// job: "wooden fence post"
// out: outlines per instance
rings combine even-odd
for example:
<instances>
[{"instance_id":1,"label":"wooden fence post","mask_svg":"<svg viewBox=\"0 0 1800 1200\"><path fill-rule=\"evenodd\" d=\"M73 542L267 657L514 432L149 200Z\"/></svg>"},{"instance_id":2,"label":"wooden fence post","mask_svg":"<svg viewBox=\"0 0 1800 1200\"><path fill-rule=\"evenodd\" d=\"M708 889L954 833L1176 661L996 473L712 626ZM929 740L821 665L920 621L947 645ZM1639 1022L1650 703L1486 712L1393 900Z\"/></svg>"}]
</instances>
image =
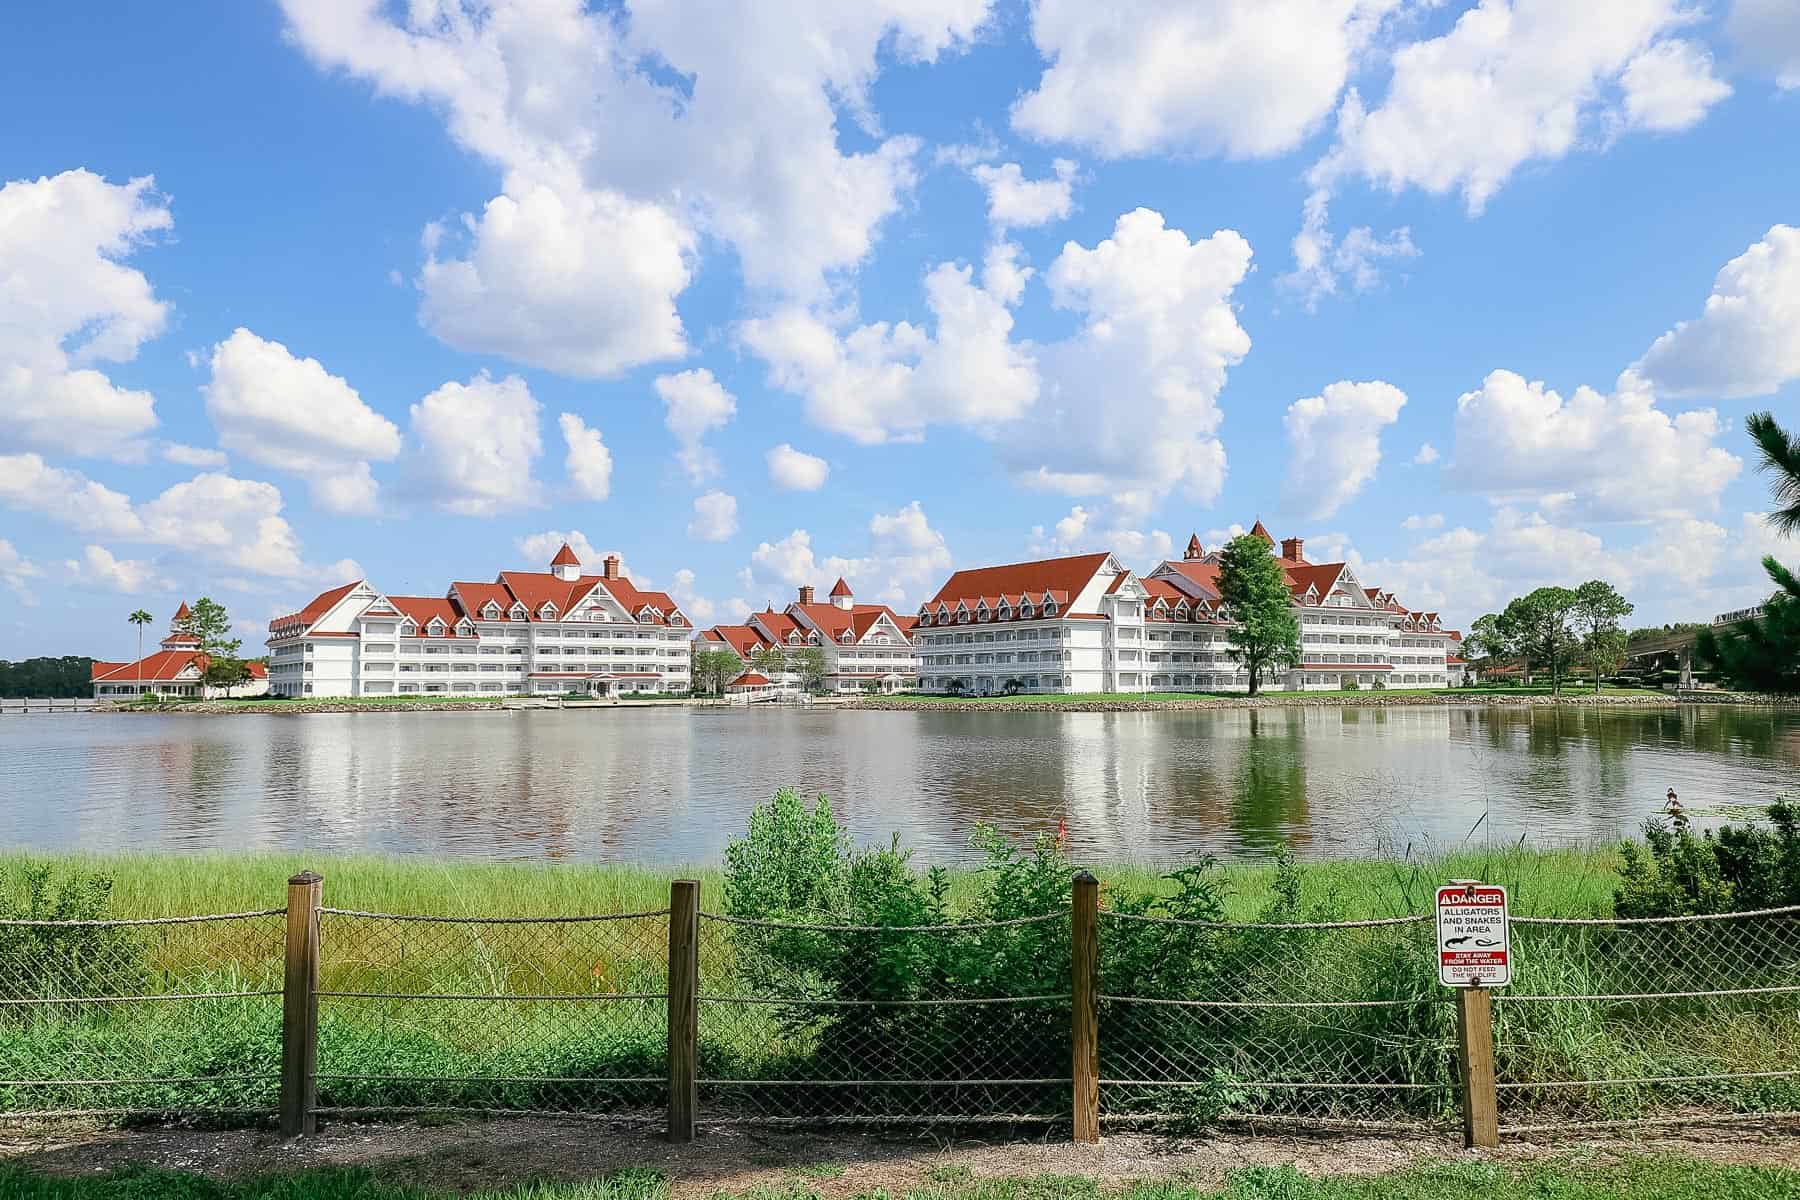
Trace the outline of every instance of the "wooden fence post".
<instances>
[{"instance_id":1,"label":"wooden fence post","mask_svg":"<svg viewBox=\"0 0 1800 1200\"><path fill-rule=\"evenodd\" d=\"M1496 1083L1492 1023L1491 994L1488 989L1476 986L1456 988L1457 997L1462 1103L1466 1148L1493 1148L1499 1145Z\"/></svg>"},{"instance_id":2,"label":"wooden fence post","mask_svg":"<svg viewBox=\"0 0 1800 1200\"><path fill-rule=\"evenodd\" d=\"M288 884L282 1035L282 1065L279 1107L280 1133L287 1139L316 1133L315 1099L318 1020L319 938L319 912L322 896L322 875L305 870L289 879Z\"/></svg>"},{"instance_id":3,"label":"wooden fence post","mask_svg":"<svg viewBox=\"0 0 1800 1200\"><path fill-rule=\"evenodd\" d=\"M674 880L671 885L668 943L669 958L667 996L667 1056L669 1072L668 1139L672 1144L693 1142L697 1105L697 1037L699 974L698 937L699 917L699 882L694 880Z\"/></svg>"},{"instance_id":4,"label":"wooden fence post","mask_svg":"<svg viewBox=\"0 0 1800 1200\"><path fill-rule=\"evenodd\" d=\"M1072 899L1072 1031L1073 1137L1075 1142L1095 1143L1100 1140L1098 1078L1098 980L1097 879L1085 870L1074 876Z\"/></svg>"}]
</instances>

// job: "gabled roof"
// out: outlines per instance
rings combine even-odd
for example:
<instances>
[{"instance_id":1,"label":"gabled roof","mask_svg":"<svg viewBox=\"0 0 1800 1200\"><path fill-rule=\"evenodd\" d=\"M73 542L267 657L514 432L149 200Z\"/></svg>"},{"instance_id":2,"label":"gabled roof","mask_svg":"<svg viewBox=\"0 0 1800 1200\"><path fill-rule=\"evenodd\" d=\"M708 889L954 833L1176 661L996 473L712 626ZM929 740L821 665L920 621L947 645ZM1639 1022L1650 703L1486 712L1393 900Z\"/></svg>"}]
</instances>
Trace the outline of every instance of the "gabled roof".
<instances>
[{"instance_id":1,"label":"gabled roof","mask_svg":"<svg viewBox=\"0 0 1800 1200\"><path fill-rule=\"evenodd\" d=\"M1030 593L1035 600L1048 591L1063 593L1065 597L1078 594L1111 557L1107 552L957 571L951 576L932 598L933 601L967 599L971 600L1000 593Z\"/></svg>"},{"instance_id":2,"label":"gabled roof","mask_svg":"<svg viewBox=\"0 0 1800 1200\"><path fill-rule=\"evenodd\" d=\"M770 640L750 625L716 625L705 631L701 636L704 640L721 643L729 648L741 658L747 660L751 654L772 644Z\"/></svg>"},{"instance_id":3,"label":"gabled roof","mask_svg":"<svg viewBox=\"0 0 1800 1200\"><path fill-rule=\"evenodd\" d=\"M1171 560L1163 564L1169 572L1180 576L1199 594L1211 600L1217 600L1220 594L1218 585L1219 565L1216 560Z\"/></svg>"},{"instance_id":4,"label":"gabled roof","mask_svg":"<svg viewBox=\"0 0 1800 1200\"><path fill-rule=\"evenodd\" d=\"M786 645L789 633L804 633L793 618L784 613L778 613L770 608L752 615L751 622L761 628L777 644Z\"/></svg>"},{"instance_id":5,"label":"gabled roof","mask_svg":"<svg viewBox=\"0 0 1800 1200\"><path fill-rule=\"evenodd\" d=\"M1251 535L1259 537L1271 546L1276 545L1276 541L1258 518L1250 531Z\"/></svg>"},{"instance_id":6,"label":"gabled roof","mask_svg":"<svg viewBox=\"0 0 1800 1200\"><path fill-rule=\"evenodd\" d=\"M416 627L414 633L405 636L424 637L426 629L434 619L441 621L446 628L448 637L469 636L455 631L461 613L449 599L436 597L390 596L389 599L402 614L413 621Z\"/></svg>"},{"instance_id":7,"label":"gabled roof","mask_svg":"<svg viewBox=\"0 0 1800 1200\"><path fill-rule=\"evenodd\" d=\"M545 603L553 603L558 614L567 614L600 582L599 576L583 576L574 581L564 581L547 572L522 572L502 571L498 581L506 587L517 600L523 602L532 620L537 618Z\"/></svg>"},{"instance_id":8,"label":"gabled roof","mask_svg":"<svg viewBox=\"0 0 1800 1200\"><path fill-rule=\"evenodd\" d=\"M480 620L510 620L510 610L516 599L501 583L479 583L458 581L452 584L452 590L459 599L462 609L471 616ZM497 618L481 617L481 611L490 603L497 605L500 611Z\"/></svg>"},{"instance_id":9,"label":"gabled roof","mask_svg":"<svg viewBox=\"0 0 1800 1200\"><path fill-rule=\"evenodd\" d=\"M647 606L658 609L663 615L657 623L679 625L687 623L685 616L680 614L678 604L665 592L647 591L639 589L627 578L620 576L610 579L596 577L592 580L609 593L629 612L636 616Z\"/></svg>"},{"instance_id":10,"label":"gabled roof","mask_svg":"<svg viewBox=\"0 0 1800 1200\"><path fill-rule=\"evenodd\" d=\"M551 561L552 566L580 565L580 561L573 551L569 544L565 542Z\"/></svg>"},{"instance_id":11,"label":"gabled roof","mask_svg":"<svg viewBox=\"0 0 1800 1200\"><path fill-rule=\"evenodd\" d=\"M134 662L108 665L113 669L103 674L92 674L90 682L136 682L141 678L143 682L173 682L191 667L197 674L203 673L209 660L206 655L189 650L159 651Z\"/></svg>"},{"instance_id":12,"label":"gabled roof","mask_svg":"<svg viewBox=\"0 0 1800 1200\"><path fill-rule=\"evenodd\" d=\"M273 619L270 623L270 629L293 624L310 625L325 615L338 603L365 581L358 580L321 593L300 610L295 613Z\"/></svg>"},{"instance_id":13,"label":"gabled roof","mask_svg":"<svg viewBox=\"0 0 1800 1200\"><path fill-rule=\"evenodd\" d=\"M1304 595L1309 587L1316 590L1317 595L1322 598L1329 595L1347 565L1340 562L1328 564L1310 564L1284 567L1290 591L1296 595Z\"/></svg>"},{"instance_id":14,"label":"gabled roof","mask_svg":"<svg viewBox=\"0 0 1800 1200\"><path fill-rule=\"evenodd\" d=\"M765 687L771 685L771 681L765 676L758 672L752 671L747 671L730 681L727 687Z\"/></svg>"},{"instance_id":15,"label":"gabled roof","mask_svg":"<svg viewBox=\"0 0 1800 1200\"><path fill-rule=\"evenodd\" d=\"M829 594L832 598L845 597L851 597L853 593L847 582L843 577L839 577Z\"/></svg>"}]
</instances>

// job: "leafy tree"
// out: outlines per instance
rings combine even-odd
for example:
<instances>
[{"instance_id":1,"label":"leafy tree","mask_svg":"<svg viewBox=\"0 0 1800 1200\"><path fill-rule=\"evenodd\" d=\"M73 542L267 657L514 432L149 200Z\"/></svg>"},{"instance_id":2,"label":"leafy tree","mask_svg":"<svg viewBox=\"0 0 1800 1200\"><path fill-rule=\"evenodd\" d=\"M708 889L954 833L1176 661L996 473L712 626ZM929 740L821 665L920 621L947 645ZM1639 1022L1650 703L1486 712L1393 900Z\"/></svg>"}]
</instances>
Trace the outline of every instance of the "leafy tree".
<instances>
[{"instance_id":1,"label":"leafy tree","mask_svg":"<svg viewBox=\"0 0 1800 1200\"><path fill-rule=\"evenodd\" d=\"M737 654L728 649L703 648L701 643L696 643L691 662L691 682L694 690L718 695L723 693L725 686L743 670L743 663Z\"/></svg>"},{"instance_id":2,"label":"leafy tree","mask_svg":"<svg viewBox=\"0 0 1800 1200\"><path fill-rule=\"evenodd\" d=\"M776 683L789 671L787 651L780 646L765 646L751 653L750 666Z\"/></svg>"},{"instance_id":3,"label":"leafy tree","mask_svg":"<svg viewBox=\"0 0 1800 1200\"><path fill-rule=\"evenodd\" d=\"M142 692L142 663L143 657L142 648L144 628L153 621L154 617L146 610L140 609L132 612L128 617L128 621L136 628L138 649L137 657L138 667L138 692Z\"/></svg>"},{"instance_id":4,"label":"leafy tree","mask_svg":"<svg viewBox=\"0 0 1800 1200\"><path fill-rule=\"evenodd\" d=\"M818 693L825 689L828 674L826 659L822 649L817 647L806 647L794 651L788 657L789 666L792 672L798 675L801 687L807 692Z\"/></svg>"},{"instance_id":5,"label":"leafy tree","mask_svg":"<svg viewBox=\"0 0 1800 1200\"><path fill-rule=\"evenodd\" d=\"M231 621L225 607L207 597L202 597L190 607L188 618L180 623L179 630L198 639L200 651L212 657L238 658L242 640L230 637Z\"/></svg>"},{"instance_id":6,"label":"leafy tree","mask_svg":"<svg viewBox=\"0 0 1800 1200\"><path fill-rule=\"evenodd\" d=\"M1641 627L1630 630L1627 640L1628 647L1634 647L1648 641L1654 641L1675 634L1699 631L1708 627L1705 623L1693 622L1677 622L1657 626Z\"/></svg>"},{"instance_id":7,"label":"leafy tree","mask_svg":"<svg viewBox=\"0 0 1800 1200\"><path fill-rule=\"evenodd\" d=\"M16 662L0 661L0 697L60 698L81 697L91 694L92 659L84 656L64 656L60 657L39 657Z\"/></svg>"},{"instance_id":8,"label":"leafy tree","mask_svg":"<svg viewBox=\"0 0 1800 1200\"><path fill-rule=\"evenodd\" d=\"M1600 580L1589 580L1575 589L1574 621L1582 636L1582 650L1594 673L1595 694L1600 692L1602 668L1615 669L1623 651L1625 639L1619 623L1635 609L1610 583Z\"/></svg>"},{"instance_id":9,"label":"leafy tree","mask_svg":"<svg viewBox=\"0 0 1800 1200\"><path fill-rule=\"evenodd\" d=\"M1283 572L1265 541L1254 535L1244 535L1229 541L1220 558L1219 589L1234 625L1227 632L1229 657L1247 667L1250 696L1259 693L1262 676L1299 663L1301 655L1299 624L1292 610L1290 592Z\"/></svg>"},{"instance_id":10,"label":"leafy tree","mask_svg":"<svg viewBox=\"0 0 1800 1200\"><path fill-rule=\"evenodd\" d=\"M1560 587L1542 587L1509 603L1499 617L1499 625L1526 661L1528 672L1532 663L1543 664L1550 669L1552 693L1559 694L1563 670L1571 660L1578 643L1572 623L1577 601L1576 592Z\"/></svg>"},{"instance_id":11,"label":"leafy tree","mask_svg":"<svg viewBox=\"0 0 1800 1200\"><path fill-rule=\"evenodd\" d=\"M1702 664L1718 673L1728 684L1739 689L1786 695L1800 694L1800 578L1770 555L1763 559L1763 567L1778 589L1765 603L1762 617L1722 630L1703 629L1696 637L1696 652ZM1760 469L1774 477L1773 488L1777 508L1769 514L1770 526L1781 534L1800 534L1800 438L1783 432L1768 412L1747 417L1746 428L1761 450Z\"/></svg>"},{"instance_id":12,"label":"leafy tree","mask_svg":"<svg viewBox=\"0 0 1800 1200\"><path fill-rule=\"evenodd\" d=\"M1484 660L1492 660L1514 657L1517 651L1510 634L1497 614L1485 614L1472 622L1463 643L1471 653Z\"/></svg>"}]
</instances>

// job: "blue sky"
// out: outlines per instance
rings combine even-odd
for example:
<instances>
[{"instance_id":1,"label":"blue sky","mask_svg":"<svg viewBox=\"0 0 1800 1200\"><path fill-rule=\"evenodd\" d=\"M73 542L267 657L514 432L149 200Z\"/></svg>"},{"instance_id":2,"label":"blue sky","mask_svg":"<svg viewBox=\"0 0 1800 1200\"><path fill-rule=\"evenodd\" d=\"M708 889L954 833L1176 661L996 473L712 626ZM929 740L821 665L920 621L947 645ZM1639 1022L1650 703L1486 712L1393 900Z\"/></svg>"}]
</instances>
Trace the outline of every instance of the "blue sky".
<instances>
[{"instance_id":1,"label":"blue sky","mask_svg":"<svg viewBox=\"0 0 1800 1200\"><path fill-rule=\"evenodd\" d=\"M423 593L545 561L564 535L677 596L702 625L846 573L861 596L913 607L955 567L1106 547L1143 571L1198 532L1209 545L1255 519L1460 624L1530 586L1602 575L1622 583L1644 621L1700 618L1761 596L1757 557L1783 548L1755 517L1768 503L1740 429L1747 411L1800 411L1800 13L1784 0L1426 3L1415 0L1080 4L961 0L846 6L823 2L581 4L576 0L290 0L111 15L66 5L7 19L0 160L0 585L0 655L126 652L125 612L209 593L225 601L254 646L267 619L358 573L392 593Z\"/></svg>"}]
</instances>

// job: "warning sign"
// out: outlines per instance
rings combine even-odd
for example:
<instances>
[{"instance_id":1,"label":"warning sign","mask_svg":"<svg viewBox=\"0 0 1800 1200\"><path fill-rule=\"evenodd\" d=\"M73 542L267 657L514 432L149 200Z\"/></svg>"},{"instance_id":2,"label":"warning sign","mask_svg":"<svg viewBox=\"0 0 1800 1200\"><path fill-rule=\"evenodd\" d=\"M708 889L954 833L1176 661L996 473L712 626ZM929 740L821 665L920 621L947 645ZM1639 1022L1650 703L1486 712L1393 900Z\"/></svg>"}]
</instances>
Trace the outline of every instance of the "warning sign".
<instances>
[{"instance_id":1,"label":"warning sign","mask_svg":"<svg viewBox=\"0 0 1800 1200\"><path fill-rule=\"evenodd\" d=\"M1496 987L1510 985L1512 973L1507 914L1507 893L1503 886L1458 882L1437 889L1437 926L1441 984L1452 987L1471 986Z\"/></svg>"}]
</instances>

